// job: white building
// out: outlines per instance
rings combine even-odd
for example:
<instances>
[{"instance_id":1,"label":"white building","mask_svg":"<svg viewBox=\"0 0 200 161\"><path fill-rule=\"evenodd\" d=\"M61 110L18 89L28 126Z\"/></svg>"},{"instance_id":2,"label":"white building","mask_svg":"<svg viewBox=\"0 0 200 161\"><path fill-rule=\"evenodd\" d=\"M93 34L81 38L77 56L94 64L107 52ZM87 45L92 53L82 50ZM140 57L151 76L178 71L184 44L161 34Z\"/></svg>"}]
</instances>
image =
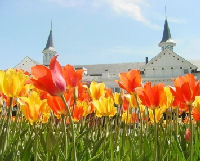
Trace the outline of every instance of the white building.
<instances>
[{"instance_id":1,"label":"white building","mask_svg":"<svg viewBox=\"0 0 200 161\"><path fill-rule=\"evenodd\" d=\"M161 52L149 61L147 56L145 62L122 63L116 64L107 64L85 65L75 65L75 69L84 69L85 71L83 79L85 81L90 82L93 80L99 82L105 82L106 86L111 88L115 91L119 91L118 85L113 81L119 79L119 73L123 72L127 72L132 69L139 69L142 77L143 83L150 81L154 84L161 82L163 82L167 85L172 85L172 79L185 74L189 73L193 73L198 80L200 78L199 73L197 70L200 64L196 60L193 65L192 63L186 60L174 52L173 48L176 46L176 43L172 40L170 31L167 20L165 20L162 41L158 44L161 48ZM52 28L50 32L45 49L43 51L43 65L48 66L50 60L56 53L53 43ZM39 64L39 63L28 57L25 57L15 68L19 69L23 69L30 72L30 67Z\"/></svg>"}]
</instances>

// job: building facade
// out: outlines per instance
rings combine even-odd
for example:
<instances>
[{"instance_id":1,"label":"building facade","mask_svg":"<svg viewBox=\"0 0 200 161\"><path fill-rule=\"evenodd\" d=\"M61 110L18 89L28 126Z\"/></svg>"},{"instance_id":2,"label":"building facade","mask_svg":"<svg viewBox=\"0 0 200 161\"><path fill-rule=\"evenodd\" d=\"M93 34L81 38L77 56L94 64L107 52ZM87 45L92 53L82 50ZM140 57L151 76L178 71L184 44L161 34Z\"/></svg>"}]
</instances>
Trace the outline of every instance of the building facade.
<instances>
[{"instance_id":1,"label":"building facade","mask_svg":"<svg viewBox=\"0 0 200 161\"><path fill-rule=\"evenodd\" d=\"M176 44L172 39L167 19L165 21L162 39L158 45L162 51L149 61L147 56L145 62L120 63L118 64L107 64L85 65L75 65L75 69L84 69L83 81L88 82L94 81L99 82L105 82L106 86L113 89L113 91L118 91L120 90L118 86L114 81L119 79L119 73L126 72L132 69L136 69L140 71L142 78L143 84L150 81L154 84L161 82L163 82L167 85L173 85L172 79L184 74L193 73L198 80L200 78L198 70L199 63L195 62L194 64L190 61L185 60L185 59L174 52L174 48ZM56 55L56 51L53 44L52 27L49 35L46 46L42 52L43 54L43 65L48 66L51 58ZM23 69L30 72L30 67L39 64L41 64L26 56L15 68L19 69Z\"/></svg>"}]
</instances>

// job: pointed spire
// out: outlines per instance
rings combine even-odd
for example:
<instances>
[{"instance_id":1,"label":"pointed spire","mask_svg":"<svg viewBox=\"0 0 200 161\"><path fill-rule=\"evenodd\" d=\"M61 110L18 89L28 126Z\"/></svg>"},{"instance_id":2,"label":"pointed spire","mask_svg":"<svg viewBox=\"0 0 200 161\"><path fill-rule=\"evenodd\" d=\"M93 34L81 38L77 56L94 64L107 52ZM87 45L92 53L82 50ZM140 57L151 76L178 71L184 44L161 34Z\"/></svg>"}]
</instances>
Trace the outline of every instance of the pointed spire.
<instances>
[{"instance_id":1,"label":"pointed spire","mask_svg":"<svg viewBox=\"0 0 200 161\"><path fill-rule=\"evenodd\" d=\"M52 29L52 20L51 23L51 28L49 36L47 41L46 46L44 49L45 50L49 48L50 47L54 47L53 42Z\"/></svg>"},{"instance_id":2,"label":"pointed spire","mask_svg":"<svg viewBox=\"0 0 200 161\"><path fill-rule=\"evenodd\" d=\"M164 42L168 42L166 41L171 39L171 35L170 30L168 25L167 18L165 21L164 28L163 35L162 39L160 43Z\"/></svg>"}]
</instances>

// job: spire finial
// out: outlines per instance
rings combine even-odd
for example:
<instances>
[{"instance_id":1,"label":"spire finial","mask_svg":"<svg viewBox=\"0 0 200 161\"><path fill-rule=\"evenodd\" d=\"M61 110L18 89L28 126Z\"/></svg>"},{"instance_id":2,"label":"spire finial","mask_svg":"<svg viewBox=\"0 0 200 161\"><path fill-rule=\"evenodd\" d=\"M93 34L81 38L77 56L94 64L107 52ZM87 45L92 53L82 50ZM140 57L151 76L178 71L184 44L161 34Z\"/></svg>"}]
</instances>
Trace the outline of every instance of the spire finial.
<instances>
[{"instance_id":1,"label":"spire finial","mask_svg":"<svg viewBox=\"0 0 200 161\"><path fill-rule=\"evenodd\" d=\"M167 19L167 0L165 0L165 19Z\"/></svg>"},{"instance_id":2,"label":"spire finial","mask_svg":"<svg viewBox=\"0 0 200 161\"><path fill-rule=\"evenodd\" d=\"M51 32L52 30L52 18L51 20Z\"/></svg>"}]
</instances>

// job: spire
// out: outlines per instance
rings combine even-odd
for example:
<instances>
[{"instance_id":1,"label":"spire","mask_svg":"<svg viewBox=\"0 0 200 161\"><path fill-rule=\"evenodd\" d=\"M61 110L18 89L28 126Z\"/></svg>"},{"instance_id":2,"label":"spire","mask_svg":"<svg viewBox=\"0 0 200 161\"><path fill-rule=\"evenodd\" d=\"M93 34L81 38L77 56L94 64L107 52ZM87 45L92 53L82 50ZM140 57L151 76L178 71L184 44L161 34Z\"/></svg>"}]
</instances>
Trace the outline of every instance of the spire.
<instances>
[{"instance_id":1,"label":"spire","mask_svg":"<svg viewBox=\"0 0 200 161\"><path fill-rule=\"evenodd\" d=\"M52 29L52 20L51 22L51 28L49 36L47 41L46 46L44 49L45 50L51 47L54 47L53 42Z\"/></svg>"},{"instance_id":2,"label":"spire","mask_svg":"<svg viewBox=\"0 0 200 161\"><path fill-rule=\"evenodd\" d=\"M165 21L164 28L163 35L162 39L160 43L164 42L168 42L166 41L171 39L171 35L170 30L168 25L167 18Z\"/></svg>"}]
</instances>

